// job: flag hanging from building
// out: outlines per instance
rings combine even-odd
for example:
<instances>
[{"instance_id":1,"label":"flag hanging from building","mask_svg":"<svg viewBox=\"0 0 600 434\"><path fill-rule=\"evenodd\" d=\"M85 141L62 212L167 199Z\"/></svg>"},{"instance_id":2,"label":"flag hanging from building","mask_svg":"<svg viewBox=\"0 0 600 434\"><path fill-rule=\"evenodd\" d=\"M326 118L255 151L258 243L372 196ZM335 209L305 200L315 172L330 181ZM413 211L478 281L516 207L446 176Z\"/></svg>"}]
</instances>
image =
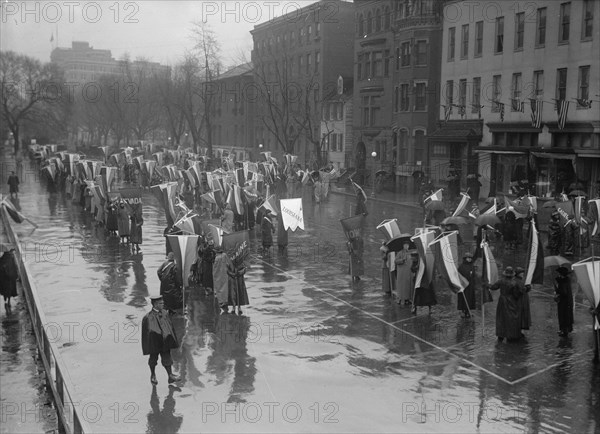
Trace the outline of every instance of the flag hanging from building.
<instances>
[{"instance_id":1,"label":"flag hanging from building","mask_svg":"<svg viewBox=\"0 0 600 434\"><path fill-rule=\"evenodd\" d=\"M453 231L440 234L434 241L429 244L434 252L436 268L443 278L447 283L452 291L456 293L462 292L469 284L468 280L458 272L457 264L458 262L458 252L457 231Z\"/></svg>"},{"instance_id":2,"label":"flag hanging from building","mask_svg":"<svg viewBox=\"0 0 600 434\"><path fill-rule=\"evenodd\" d=\"M498 103L500 110L500 118L502 122L504 122L505 112L505 104L503 103Z\"/></svg>"},{"instance_id":3,"label":"flag hanging from building","mask_svg":"<svg viewBox=\"0 0 600 434\"><path fill-rule=\"evenodd\" d=\"M168 241L175 256L178 270L180 272L178 277L179 283L183 286L188 286L188 278L192 265L196 259L198 242L199 235L167 235Z\"/></svg>"},{"instance_id":4,"label":"flag hanging from building","mask_svg":"<svg viewBox=\"0 0 600 434\"><path fill-rule=\"evenodd\" d=\"M304 230L303 210L302 203L302 198L294 198L292 199L281 199L280 202L281 213L284 229L286 230L290 229L294 231L298 228Z\"/></svg>"},{"instance_id":5,"label":"flag hanging from building","mask_svg":"<svg viewBox=\"0 0 600 434\"><path fill-rule=\"evenodd\" d=\"M557 100L558 106L558 127L560 130L564 129L565 124L567 119L567 115L569 107L570 102L566 100Z\"/></svg>"},{"instance_id":6,"label":"flag hanging from building","mask_svg":"<svg viewBox=\"0 0 600 434\"><path fill-rule=\"evenodd\" d=\"M513 111L524 112L525 103L519 99L513 99L515 98L511 99L512 107L512 109Z\"/></svg>"},{"instance_id":7,"label":"flag hanging from building","mask_svg":"<svg viewBox=\"0 0 600 434\"><path fill-rule=\"evenodd\" d=\"M581 99L577 98L577 102L579 107L584 108L591 108L592 104L592 100L586 99Z\"/></svg>"},{"instance_id":8,"label":"flag hanging from building","mask_svg":"<svg viewBox=\"0 0 600 434\"><path fill-rule=\"evenodd\" d=\"M448 121L452 113L452 105L450 104L441 106L444 107L444 114L445 122L449 122Z\"/></svg>"},{"instance_id":9,"label":"flag hanging from building","mask_svg":"<svg viewBox=\"0 0 600 434\"><path fill-rule=\"evenodd\" d=\"M526 258L527 258L527 268L524 283L528 285L535 284L543 284L544 272L544 255L542 243L537 229L533 220L532 219L528 250Z\"/></svg>"}]
</instances>

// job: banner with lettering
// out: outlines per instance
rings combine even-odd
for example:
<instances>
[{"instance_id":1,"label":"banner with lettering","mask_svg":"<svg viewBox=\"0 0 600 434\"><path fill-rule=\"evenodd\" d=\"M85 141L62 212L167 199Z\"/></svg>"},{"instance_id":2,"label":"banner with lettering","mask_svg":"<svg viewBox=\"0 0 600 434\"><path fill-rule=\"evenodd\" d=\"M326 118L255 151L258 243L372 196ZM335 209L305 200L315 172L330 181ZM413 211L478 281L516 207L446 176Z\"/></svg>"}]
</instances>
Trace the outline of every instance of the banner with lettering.
<instances>
[{"instance_id":1,"label":"banner with lettering","mask_svg":"<svg viewBox=\"0 0 600 434\"><path fill-rule=\"evenodd\" d=\"M133 215L134 213L140 217L142 213L142 194L143 190L139 188L120 188L119 191L120 196L128 207L128 211Z\"/></svg>"},{"instance_id":2,"label":"banner with lettering","mask_svg":"<svg viewBox=\"0 0 600 434\"><path fill-rule=\"evenodd\" d=\"M284 227L286 230L290 229L294 231L298 228L304 230L303 210L302 203L302 198L294 198L292 199L281 199L280 204L281 214Z\"/></svg>"},{"instance_id":3,"label":"banner with lettering","mask_svg":"<svg viewBox=\"0 0 600 434\"><path fill-rule=\"evenodd\" d=\"M249 231L245 230L222 235L222 244L224 252L226 252L236 267L241 267L249 254Z\"/></svg>"},{"instance_id":4,"label":"banner with lettering","mask_svg":"<svg viewBox=\"0 0 600 434\"><path fill-rule=\"evenodd\" d=\"M365 216L362 214L359 215L340 220L344 231L344 233L348 240L350 240L362 237L364 224L365 224Z\"/></svg>"}]
</instances>

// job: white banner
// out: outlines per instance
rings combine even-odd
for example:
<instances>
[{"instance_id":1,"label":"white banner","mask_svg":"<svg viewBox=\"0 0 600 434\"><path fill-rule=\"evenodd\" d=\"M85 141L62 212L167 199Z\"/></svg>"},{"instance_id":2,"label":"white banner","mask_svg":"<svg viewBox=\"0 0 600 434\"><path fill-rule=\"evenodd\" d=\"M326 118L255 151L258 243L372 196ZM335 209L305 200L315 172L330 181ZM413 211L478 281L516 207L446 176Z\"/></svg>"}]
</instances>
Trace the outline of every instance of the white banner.
<instances>
[{"instance_id":1,"label":"white banner","mask_svg":"<svg viewBox=\"0 0 600 434\"><path fill-rule=\"evenodd\" d=\"M293 199L281 199L280 202L282 220L283 220L284 229L290 229L294 231L298 228L304 230L303 210L302 205L302 198L295 198Z\"/></svg>"}]
</instances>

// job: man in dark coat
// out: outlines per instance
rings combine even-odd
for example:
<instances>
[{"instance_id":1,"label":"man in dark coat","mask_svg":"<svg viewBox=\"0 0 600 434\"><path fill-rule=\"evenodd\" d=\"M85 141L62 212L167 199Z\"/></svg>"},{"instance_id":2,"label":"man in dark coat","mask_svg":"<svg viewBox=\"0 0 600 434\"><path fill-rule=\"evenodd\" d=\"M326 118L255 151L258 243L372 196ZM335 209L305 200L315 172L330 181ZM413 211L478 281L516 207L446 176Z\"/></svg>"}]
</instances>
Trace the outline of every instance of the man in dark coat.
<instances>
[{"instance_id":1,"label":"man in dark coat","mask_svg":"<svg viewBox=\"0 0 600 434\"><path fill-rule=\"evenodd\" d=\"M562 266L557 268L554 289L555 287L555 294L554 298L557 303L557 309L559 325L558 335L562 337L567 337L569 333L573 331L574 316L573 311L574 304L573 301L573 296L569 276L570 272L568 268Z\"/></svg>"},{"instance_id":2,"label":"man in dark coat","mask_svg":"<svg viewBox=\"0 0 600 434\"><path fill-rule=\"evenodd\" d=\"M515 274L513 268L509 266L504 270L502 278L489 287L492 291L500 289L500 297L498 301L496 315L496 334L499 342L502 342L505 337L508 341L522 338L521 327L521 302L520 304L521 294L519 289L513 280Z\"/></svg>"},{"instance_id":3,"label":"man in dark coat","mask_svg":"<svg viewBox=\"0 0 600 434\"><path fill-rule=\"evenodd\" d=\"M173 252L169 252L167 259L157 270L157 274L160 281L160 295L164 298L164 302L168 310L173 311L183 306L183 295L182 290L177 280L178 267L175 261L175 256Z\"/></svg>"},{"instance_id":4,"label":"man in dark coat","mask_svg":"<svg viewBox=\"0 0 600 434\"><path fill-rule=\"evenodd\" d=\"M14 254L15 250L11 249L10 251L4 253L0 258L0 294L4 297L5 305L5 309L8 314L11 310L11 305L10 301L11 297L15 297L18 295L17 290L18 269Z\"/></svg>"},{"instance_id":5,"label":"man in dark coat","mask_svg":"<svg viewBox=\"0 0 600 434\"><path fill-rule=\"evenodd\" d=\"M475 309L476 307L476 283L475 266L473 262L473 256L470 252L466 252L463 257L463 263L458 268L458 272L467 279L469 283L463 292L464 296L459 294L458 297L457 309L463 311L464 317L466 318L470 318L470 310Z\"/></svg>"},{"instance_id":6,"label":"man in dark coat","mask_svg":"<svg viewBox=\"0 0 600 434\"><path fill-rule=\"evenodd\" d=\"M155 368L160 354L161 362L168 374L168 382L173 383L179 381L179 378L172 373L172 365L173 363L170 351L179 346L176 334L168 314L164 309L164 302L161 296L151 296L152 310L143 317L142 324L142 335L141 335L143 355L150 355L148 362L151 373L151 383L154 385L158 384L155 373Z\"/></svg>"},{"instance_id":7,"label":"man in dark coat","mask_svg":"<svg viewBox=\"0 0 600 434\"><path fill-rule=\"evenodd\" d=\"M18 198L19 187L19 179L17 175L16 175L14 171L10 171L12 172L8 178L8 182L7 183L9 186L10 197L13 198L13 195Z\"/></svg>"},{"instance_id":8,"label":"man in dark coat","mask_svg":"<svg viewBox=\"0 0 600 434\"><path fill-rule=\"evenodd\" d=\"M531 319L530 302L529 293L531 289L531 285L525 285L523 278L524 271L526 270L521 267L515 267L515 283L519 289L520 293L522 294L521 303L521 312L522 318L521 329L525 330L529 330L531 323Z\"/></svg>"}]
</instances>

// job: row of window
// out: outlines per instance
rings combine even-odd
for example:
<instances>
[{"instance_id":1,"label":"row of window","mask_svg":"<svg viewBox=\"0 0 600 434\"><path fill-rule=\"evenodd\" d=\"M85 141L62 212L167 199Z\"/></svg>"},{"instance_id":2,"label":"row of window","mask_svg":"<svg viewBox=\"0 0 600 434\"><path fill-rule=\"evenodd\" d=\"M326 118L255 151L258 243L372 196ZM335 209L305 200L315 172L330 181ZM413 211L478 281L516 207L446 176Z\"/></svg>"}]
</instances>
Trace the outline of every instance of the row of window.
<instances>
[{"instance_id":1,"label":"row of window","mask_svg":"<svg viewBox=\"0 0 600 434\"><path fill-rule=\"evenodd\" d=\"M394 13L391 12L389 6L382 8L376 8L375 11L369 11L364 14L360 13L357 17L357 36L362 37L382 31L388 31L391 27L391 21L405 18L423 16L439 13L440 4L439 0L396 0L394 3Z\"/></svg>"},{"instance_id":2,"label":"row of window","mask_svg":"<svg viewBox=\"0 0 600 434\"><path fill-rule=\"evenodd\" d=\"M522 73L513 73L511 83L510 106L512 111L523 111L523 105L526 99L544 100L544 70L533 71L532 81L523 87ZM467 94L468 86L471 85L471 113L477 113L481 107L481 77L474 77L472 82L468 83L466 79L459 80L458 87L458 97L457 106L465 110L467 106ZM578 67L578 83L576 100L579 108L589 108L587 104L590 98L589 91L590 65ZM507 102L502 100L502 75L494 75L492 79L492 93L490 102L492 103L492 112L497 112L501 110L501 104ZM565 100L569 99L566 93L567 87L567 76L568 68L558 68L556 74L555 100ZM449 79L446 83L446 105L454 106L454 81ZM486 94L486 99L490 97Z\"/></svg>"},{"instance_id":3,"label":"row of window","mask_svg":"<svg viewBox=\"0 0 600 434\"><path fill-rule=\"evenodd\" d=\"M276 74L283 75L282 67L286 66L288 74L307 74L320 73L321 55L320 50L314 53L301 54L297 56L291 55L287 56L283 61L277 63L275 62L263 62L263 73L268 76Z\"/></svg>"},{"instance_id":4,"label":"row of window","mask_svg":"<svg viewBox=\"0 0 600 434\"><path fill-rule=\"evenodd\" d=\"M344 102L331 102L329 103L323 104L322 111L322 120L327 121L334 121L343 119L343 110Z\"/></svg>"},{"instance_id":5,"label":"row of window","mask_svg":"<svg viewBox=\"0 0 600 434\"><path fill-rule=\"evenodd\" d=\"M309 44L320 37L321 29L321 23L315 23L314 32L314 38L313 35L313 26L309 25L305 28L300 28L298 32L298 36L296 39L296 31L293 31L265 39L261 41L255 41L255 49L260 53L265 53L274 46L278 49L283 48L288 49L297 45L301 46L304 44Z\"/></svg>"},{"instance_id":6,"label":"row of window","mask_svg":"<svg viewBox=\"0 0 600 434\"><path fill-rule=\"evenodd\" d=\"M413 43L407 41L403 42L396 49L395 58L391 57L391 51L388 49L360 53L357 57L357 80L363 80L374 78L389 77L391 61L394 61L396 72L402 67L419 66L427 66L428 60L428 40L418 40Z\"/></svg>"},{"instance_id":7,"label":"row of window","mask_svg":"<svg viewBox=\"0 0 600 434\"><path fill-rule=\"evenodd\" d=\"M344 133L323 133L322 136L322 151L343 152L344 150Z\"/></svg>"},{"instance_id":8,"label":"row of window","mask_svg":"<svg viewBox=\"0 0 600 434\"><path fill-rule=\"evenodd\" d=\"M568 43L570 35L571 2L561 3L558 25L558 44ZM583 7L583 21L581 31L581 40L590 40L593 35L594 7L593 0L584 0ZM547 7L536 9L536 21L535 48L545 47L547 22ZM514 44L514 50L519 51L523 49L525 36L525 12L515 13ZM494 54L504 53L505 45L504 17L497 17L495 23ZM474 57L481 57L483 49L483 21L475 22ZM460 59L466 59L469 55L469 23L461 26L460 53ZM456 35L456 28L451 26L448 30L448 42L447 61L454 61L455 57Z\"/></svg>"},{"instance_id":9,"label":"row of window","mask_svg":"<svg viewBox=\"0 0 600 434\"><path fill-rule=\"evenodd\" d=\"M427 111L427 84L424 82L420 83L418 82L414 84L414 92L410 92L411 88L408 83L401 84L394 89L394 99L393 104L394 108L394 112L400 112L411 111L411 93L413 93L412 108L413 111Z\"/></svg>"}]
</instances>

